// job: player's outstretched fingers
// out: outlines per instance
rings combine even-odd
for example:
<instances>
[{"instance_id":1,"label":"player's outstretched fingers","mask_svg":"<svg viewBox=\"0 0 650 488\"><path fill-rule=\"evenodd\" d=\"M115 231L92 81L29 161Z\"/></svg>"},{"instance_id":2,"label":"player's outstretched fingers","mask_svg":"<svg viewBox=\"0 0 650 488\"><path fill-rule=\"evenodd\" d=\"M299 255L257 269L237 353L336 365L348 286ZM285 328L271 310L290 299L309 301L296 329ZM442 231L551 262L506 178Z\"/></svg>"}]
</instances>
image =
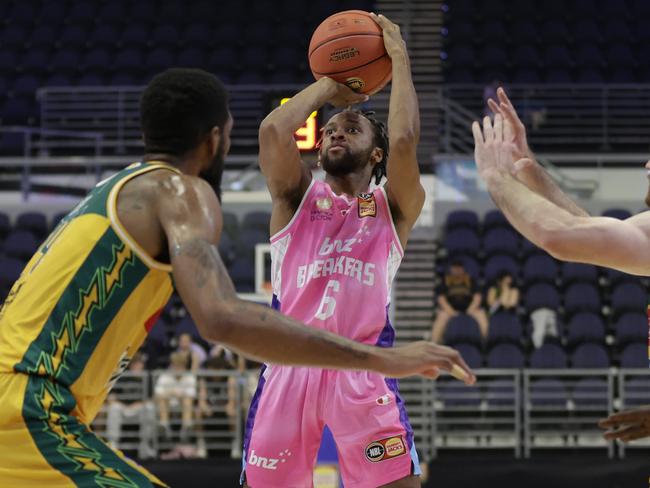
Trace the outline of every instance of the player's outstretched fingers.
<instances>
[{"instance_id":1,"label":"player's outstretched fingers","mask_svg":"<svg viewBox=\"0 0 650 488\"><path fill-rule=\"evenodd\" d=\"M427 378L434 380L438 378L440 374L440 370L437 368L433 368L422 372L421 375Z\"/></svg>"},{"instance_id":2,"label":"player's outstretched fingers","mask_svg":"<svg viewBox=\"0 0 650 488\"><path fill-rule=\"evenodd\" d=\"M479 122L475 121L472 124L472 130L474 137L475 145L477 146L481 146L484 142L483 134L482 134Z\"/></svg>"},{"instance_id":3,"label":"player's outstretched fingers","mask_svg":"<svg viewBox=\"0 0 650 488\"><path fill-rule=\"evenodd\" d=\"M503 117L500 113L496 113L494 117L494 129L493 127L494 134L494 138L495 142L503 142Z\"/></svg>"},{"instance_id":4,"label":"player's outstretched fingers","mask_svg":"<svg viewBox=\"0 0 650 488\"><path fill-rule=\"evenodd\" d=\"M487 103L491 111L495 113L501 113L501 107L491 98L489 98Z\"/></svg>"},{"instance_id":5,"label":"player's outstretched fingers","mask_svg":"<svg viewBox=\"0 0 650 488\"><path fill-rule=\"evenodd\" d=\"M637 409L628 410L612 414L606 418L599 421L599 426L605 429L612 428L624 424L637 424L641 422L646 422L650 423L650 407L641 407Z\"/></svg>"},{"instance_id":6,"label":"player's outstretched fingers","mask_svg":"<svg viewBox=\"0 0 650 488\"><path fill-rule=\"evenodd\" d=\"M491 143L494 139L494 132L491 119L487 116L485 116L483 120L483 129L484 139L486 143Z\"/></svg>"},{"instance_id":7,"label":"player's outstretched fingers","mask_svg":"<svg viewBox=\"0 0 650 488\"><path fill-rule=\"evenodd\" d=\"M634 425L624 425L617 429L615 429L605 432L604 435L605 439L610 440L619 440L625 442L638 439L644 437L648 434L647 430L641 426L636 424Z\"/></svg>"}]
</instances>

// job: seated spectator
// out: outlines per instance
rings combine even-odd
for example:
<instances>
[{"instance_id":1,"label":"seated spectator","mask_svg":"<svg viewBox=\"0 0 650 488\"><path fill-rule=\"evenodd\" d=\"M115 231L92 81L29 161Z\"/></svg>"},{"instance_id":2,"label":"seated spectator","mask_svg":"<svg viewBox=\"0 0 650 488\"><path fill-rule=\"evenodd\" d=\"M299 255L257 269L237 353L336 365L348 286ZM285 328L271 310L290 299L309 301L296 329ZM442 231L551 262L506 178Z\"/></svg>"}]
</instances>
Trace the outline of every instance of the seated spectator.
<instances>
[{"instance_id":1,"label":"seated spectator","mask_svg":"<svg viewBox=\"0 0 650 488\"><path fill-rule=\"evenodd\" d=\"M492 315L498 312L503 311L514 312L518 306L520 296L519 291L513 283L513 276L506 271L501 273L494 284L489 288L487 296L487 304L489 308L489 314Z\"/></svg>"},{"instance_id":2,"label":"seated spectator","mask_svg":"<svg viewBox=\"0 0 650 488\"><path fill-rule=\"evenodd\" d=\"M530 315L532 330L531 340L535 349L539 349L545 342L546 338L557 338L559 335L557 320L557 315L556 311L545 307L534 310Z\"/></svg>"},{"instance_id":3,"label":"seated spectator","mask_svg":"<svg viewBox=\"0 0 650 488\"><path fill-rule=\"evenodd\" d=\"M187 333L184 333L178 336L178 344L177 351L186 354L188 358L188 363L187 368L193 371L198 370L201 364L207 359L207 355L202 346L194 342L191 335Z\"/></svg>"},{"instance_id":4,"label":"seated spectator","mask_svg":"<svg viewBox=\"0 0 650 488\"><path fill-rule=\"evenodd\" d=\"M206 370L220 371L236 369L236 358L232 352L220 345L216 345L211 349L209 358L201 366L205 374L199 378L198 389L198 398L196 410L197 452L199 457L206 457L207 453L205 438L210 436L216 430L220 431L218 437L223 437L224 424L227 424L226 430L232 433L234 438L235 422L231 412L235 410L229 405L236 402L237 396L235 391L231 389L230 382L236 380L231 376L213 376ZM203 422L208 418L221 420L218 422ZM229 422L222 422L227 418ZM236 445L238 450L240 446Z\"/></svg>"},{"instance_id":5,"label":"seated spectator","mask_svg":"<svg viewBox=\"0 0 650 488\"><path fill-rule=\"evenodd\" d=\"M142 378L137 376L145 374L145 358L143 354L136 352L127 371L133 375L128 374L119 379L116 390L120 392L119 396L115 393L109 394L107 401L106 430L106 436L110 445L117 449L124 449L120 444L123 424L128 422L139 427L136 435L139 439L138 452L138 458L145 459L156 457L157 453L154 444L156 424L156 412L153 402L143 399L144 384Z\"/></svg>"},{"instance_id":6,"label":"seated spectator","mask_svg":"<svg viewBox=\"0 0 650 488\"><path fill-rule=\"evenodd\" d=\"M432 340L437 343L441 343L447 325L450 319L460 313L465 313L473 317L478 322L482 337L487 337L488 325L487 314L481 306L482 297L474 281L464 268L462 262L453 261L440 286L437 290L437 298L438 308L437 315L432 328Z\"/></svg>"},{"instance_id":7,"label":"seated spectator","mask_svg":"<svg viewBox=\"0 0 650 488\"><path fill-rule=\"evenodd\" d=\"M187 441L193 424L193 404L197 394L197 380L195 374L187 369L190 358L187 353L177 352L171 353L169 370L158 377L154 390L159 416L159 424L166 438L171 438L170 415L170 408L181 408L181 430L180 435L182 443Z\"/></svg>"}]
</instances>

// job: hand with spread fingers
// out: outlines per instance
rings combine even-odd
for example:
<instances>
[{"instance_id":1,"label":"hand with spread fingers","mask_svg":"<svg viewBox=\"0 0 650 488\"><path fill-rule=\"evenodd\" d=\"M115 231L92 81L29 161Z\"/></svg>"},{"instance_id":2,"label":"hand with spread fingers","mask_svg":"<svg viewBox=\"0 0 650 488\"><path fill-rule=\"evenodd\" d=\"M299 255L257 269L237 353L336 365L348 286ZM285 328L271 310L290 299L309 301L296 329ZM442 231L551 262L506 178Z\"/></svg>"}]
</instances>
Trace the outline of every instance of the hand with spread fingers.
<instances>
[{"instance_id":1,"label":"hand with spread fingers","mask_svg":"<svg viewBox=\"0 0 650 488\"><path fill-rule=\"evenodd\" d=\"M650 437L650 405L613 414L599 422L599 426L603 429L607 429L603 434L604 438L608 440L619 440L623 442L628 442L646 437Z\"/></svg>"},{"instance_id":2,"label":"hand with spread fingers","mask_svg":"<svg viewBox=\"0 0 650 488\"><path fill-rule=\"evenodd\" d=\"M487 181L492 177L509 177L513 176L512 166L513 154L515 150L512 142L508 140L504 125L504 118L500 113L496 113L493 124L489 117L483 118L483 125L482 129L478 122L473 122L472 127L475 143L475 159L479 173L483 179ZM516 160L515 165L521 165L526 164L527 159Z\"/></svg>"},{"instance_id":3,"label":"hand with spread fingers","mask_svg":"<svg viewBox=\"0 0 650 488\"><path fill-rule=\"evenodd\" d=\"M503 88L499 87L497 91L498 102L492 99L488 99L488 104L491 110L496 114L502 115L503 119L504 140L512 143L513 147L511 170L511 174L528 186L532 186L538 176L539 166L535 160L528 144L525 126L518 115L516 110Z\"/></svg>"}]
</instances>

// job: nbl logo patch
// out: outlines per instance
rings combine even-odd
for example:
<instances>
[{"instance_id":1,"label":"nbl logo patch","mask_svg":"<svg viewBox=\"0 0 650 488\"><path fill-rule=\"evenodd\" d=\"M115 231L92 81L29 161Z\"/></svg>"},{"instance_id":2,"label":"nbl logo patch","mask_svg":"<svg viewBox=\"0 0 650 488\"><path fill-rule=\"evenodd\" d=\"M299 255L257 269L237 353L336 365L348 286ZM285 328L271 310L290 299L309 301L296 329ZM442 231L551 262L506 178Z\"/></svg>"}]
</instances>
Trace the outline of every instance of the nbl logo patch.
<instances>
[{"instance_id":1,"label":"nbl logo patch","mask_svg":"<svg viewBox=\"0 0 650 488\"><path fill-rule=\"evenodd\" d=\"M375 197L373 193L360 193L357 198L358 204L358 214L359 218L368 217L376 217L376 202Z\"/></svg>"},{"instance_id":2,"label":"nbl logo patch","mask_svg":"<svg viewBox=\"0 0 650 488\"><path fill-rule=\"evenodd\" d=\"M375 441L370 443L365 449L365 455L367 460L373 463L400 456L406 453L406 449L401 436L395 436Z\"/></svg>"}]
</instances>

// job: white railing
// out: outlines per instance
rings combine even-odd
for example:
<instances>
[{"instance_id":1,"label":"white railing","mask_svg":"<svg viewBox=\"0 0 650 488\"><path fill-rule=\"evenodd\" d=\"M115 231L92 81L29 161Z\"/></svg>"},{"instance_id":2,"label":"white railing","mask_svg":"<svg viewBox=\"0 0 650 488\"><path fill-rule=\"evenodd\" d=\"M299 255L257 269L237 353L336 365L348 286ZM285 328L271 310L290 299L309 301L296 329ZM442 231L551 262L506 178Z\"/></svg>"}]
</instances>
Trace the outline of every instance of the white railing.
<instances>
[{"instance_id":1,"label":"white railing","mask_svg":"<svg viewBox=\"0 0 650 488\"><path fill-rule=\"evenodd\" d=\"M643 369L621 369L607 369L529 369L517 370L477 369L478 384L469 388L445 375L434 382L417 377L400 380L400 393L406 405L418 449L425 460L433 459L443 450L470 448L512 450L514 457L529 457L533 451L543 449L603 449L610 457L625 456L626 447L621 444L617 453L614 443L605 441L596 423L616 410L633 408L650 403L650 371ZM256 385L258 371L218 370L200 370L195 373L196 390L191 405L191 423L184 425L182 421L182 406L180 402L169 403L170 421L168 428L160 425L160 396L155 394L156 383L165 370L139 373L127 372L120 378L93 425L96 431L121 449L138 451L144 457L158 455L180 445L190 445L199 455L240 456L246 412ZM629 444L627 448L650 448L650 440Z\"/></svg>"}]
</instances>

